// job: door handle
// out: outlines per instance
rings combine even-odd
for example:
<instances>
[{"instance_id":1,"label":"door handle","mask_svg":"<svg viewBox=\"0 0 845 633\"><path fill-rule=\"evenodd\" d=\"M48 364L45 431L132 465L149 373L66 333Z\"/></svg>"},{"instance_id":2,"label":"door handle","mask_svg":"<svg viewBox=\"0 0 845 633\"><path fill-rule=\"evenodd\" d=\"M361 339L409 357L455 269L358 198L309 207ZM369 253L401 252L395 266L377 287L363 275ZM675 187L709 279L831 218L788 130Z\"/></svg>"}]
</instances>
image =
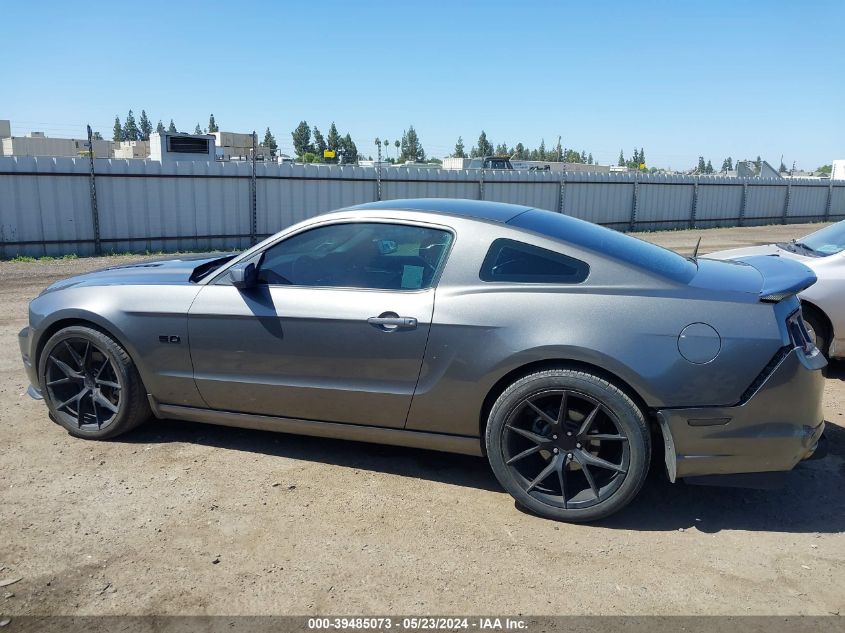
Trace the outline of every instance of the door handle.
<instances>
[{"instance_id":1,"label":"door handle","mask_svg":"<svg viewBox=\"0 0 845 633\"><path fill-rule=\"evenodd\" d=\"M371 317L367 319L368 323L373 326L384 331L393 331L399 329L415 329L417 326L417 319L413 317L405 317L399 316L394 313L384 313L376 317Z\"/></svg>"}]
</instances>

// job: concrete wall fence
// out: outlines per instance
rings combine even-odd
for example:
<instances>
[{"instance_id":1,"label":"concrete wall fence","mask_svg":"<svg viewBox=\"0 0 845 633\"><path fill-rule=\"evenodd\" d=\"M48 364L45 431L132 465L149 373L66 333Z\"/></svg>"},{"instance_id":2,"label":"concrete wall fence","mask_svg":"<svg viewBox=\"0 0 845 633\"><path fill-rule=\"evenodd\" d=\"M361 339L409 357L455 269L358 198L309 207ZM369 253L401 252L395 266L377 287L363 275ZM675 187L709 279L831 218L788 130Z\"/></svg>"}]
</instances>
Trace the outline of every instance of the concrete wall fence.
<instances>
[{"instance_id":1,"label":"concrete wall fence","mask_svg":"<svg viewBox=\"0 0 845 633\"><path fill-rule=\"evenodd\" d=\"M613 173L440 170L421 168L375 168L354 166L207 162L162 163L142 160L95 159L92 166L87 158L0 157L0 257L80 255L115 252L203 250L243 248L298 221L338 208L375 200L418 197L453 197L508 202L552 210L621 230L681 229L827 221L845 219L845 181L740 179L715 176L673 176Z\"/></svg>"}]
</instances>

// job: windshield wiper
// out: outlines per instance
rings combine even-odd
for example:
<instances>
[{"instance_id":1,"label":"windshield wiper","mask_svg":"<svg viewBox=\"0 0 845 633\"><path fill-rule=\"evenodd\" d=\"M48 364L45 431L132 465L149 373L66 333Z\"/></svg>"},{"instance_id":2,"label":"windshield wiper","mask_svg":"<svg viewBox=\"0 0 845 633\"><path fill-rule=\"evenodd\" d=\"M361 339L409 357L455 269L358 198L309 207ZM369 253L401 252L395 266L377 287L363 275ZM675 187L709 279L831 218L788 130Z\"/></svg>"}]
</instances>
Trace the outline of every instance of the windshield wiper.
<instances>
[{"instance_id":1,"label":"windshield wiper","mask_svg":"<svg viewBox=\"0 0 845 633\"><path fill-rule=\"evenodd\" d=\"M817 251L809 246L802 242L792 242L793 245L811 253L817 253Z\"/></svg>"}]
</instances>

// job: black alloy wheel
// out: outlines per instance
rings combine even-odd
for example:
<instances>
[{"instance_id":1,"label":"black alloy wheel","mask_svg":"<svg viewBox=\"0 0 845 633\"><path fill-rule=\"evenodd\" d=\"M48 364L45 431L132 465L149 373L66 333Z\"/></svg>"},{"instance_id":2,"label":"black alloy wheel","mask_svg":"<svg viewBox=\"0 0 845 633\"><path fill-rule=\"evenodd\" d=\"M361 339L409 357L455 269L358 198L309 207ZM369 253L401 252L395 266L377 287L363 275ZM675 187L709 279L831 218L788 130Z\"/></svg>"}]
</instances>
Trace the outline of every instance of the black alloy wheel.
<instances>
[{"instance_id":1,"label":"black alloy wheel","mask_svg":"<svg viewBox=\"0 0 845 633\"><path fill-rule=\"evenodd\" d=\"M550 390L525 397L521 406L514 411L505 427L507 433L503 443L503 454L515 480L521 484L525 492L546 504L557 505L563 509L592 507L612 495L620 486L630 466L630 453L628 439L611 412L595 399L583 393L570 390Z\"/></svg>"},{"instance_id":2,"label":"black alloy wheel","mask_svg":"<svg viewBox=\"0 0 845 633\"><path fill-rule=\"evenodd\" d=\"M54 413L64 416L80 430L100 430L113 422L120 409L122 386L120 382L121 378L106 353L89 340L78 338L66 338L53 348L47 357L45 381L48 396L54 405Z\"/></svg>"},{"instance_id":3,"label":"black alloy wheel","mask_svg":"<svg viewBox=\"0 0 845 633\"><path fill-rule=\"evenodd\" d=\"M110 335L93 327L74 325L58 331L49 338L39 357L39 375L42 391L53 419L72 435L89 439L108 439L129 431L147 419L151 413L146 390L135 365L124 348Z\"/></svg>"},{"instance_id":4,"label":"black alloy wheel","mask_svg":"<svg viewBox=\"0 0 845 633\"><path fill-rule=\"evenodd\" d=\"M621 509L635 497L643 484L649 467L651 452L650 435L643 413L631 397L618 386L595 374L573 369L551 369L527 375L511 384L497 399L489 414L485 439L488 458L498 480L522 507L542 516L566 521L583 522L601 519Z\"/></svg>"}]
</instances>

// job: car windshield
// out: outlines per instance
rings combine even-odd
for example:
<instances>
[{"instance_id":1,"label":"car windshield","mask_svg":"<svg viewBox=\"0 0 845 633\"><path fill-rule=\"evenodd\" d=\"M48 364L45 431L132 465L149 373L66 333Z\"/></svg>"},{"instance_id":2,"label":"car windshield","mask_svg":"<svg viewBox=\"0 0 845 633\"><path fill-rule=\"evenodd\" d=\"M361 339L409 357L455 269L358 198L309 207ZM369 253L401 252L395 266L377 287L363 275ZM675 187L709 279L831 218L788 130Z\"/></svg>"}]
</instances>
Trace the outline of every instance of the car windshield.
<instances>
[{"instance_id":1,"label":"car windshield","mask_svg":"<svg viewBox=\"0 0 845 633\"><path fill-rule=\"evenodd\" d=\"M840 252L845 251L845 221L841 221L813 233L805 237L796 243L809 249L821 256L829 256Z\"/></svg>"},{"instance_id":2,"label":"car windshield","mask_svg":"<svg viewBox=\"0 0 845 633\"><path fill-rule=\"evenodd\" d=\"M672 251L614 230L561 214L533 209L517 216L508 223L523 228L586 248L682 283L688 283L697 272L697 265L692 261Z\"/></svg>"}]
</instances>

